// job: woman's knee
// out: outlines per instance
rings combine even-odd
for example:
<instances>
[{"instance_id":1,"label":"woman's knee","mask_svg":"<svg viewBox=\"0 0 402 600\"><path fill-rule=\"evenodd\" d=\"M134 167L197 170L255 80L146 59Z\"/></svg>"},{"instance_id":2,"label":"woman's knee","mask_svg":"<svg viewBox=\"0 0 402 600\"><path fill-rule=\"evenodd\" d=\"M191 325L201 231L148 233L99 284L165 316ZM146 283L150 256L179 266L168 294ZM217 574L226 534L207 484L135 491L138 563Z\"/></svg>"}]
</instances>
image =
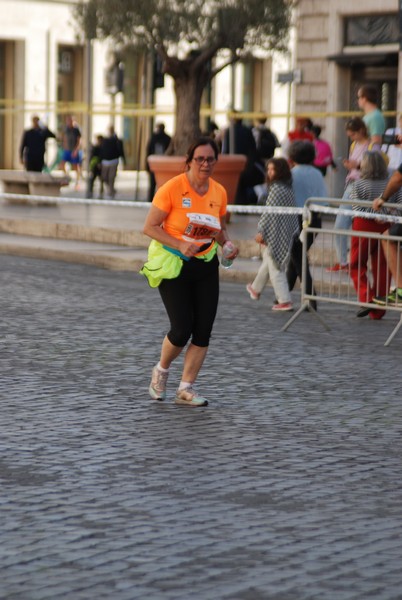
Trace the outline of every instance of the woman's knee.
<instances>
[{"instance_id":1,"label":"woman's knee","mask_svg":"<svg viewBox=\"0 0 402 600\"><path fill-rule=\"evenodd\" d=\"M194 333L191 340L192 344L193 344L200 347L208 347L209 345L211 334L199 333L200 334Z\"/></svg>"},{"instance_id":2,"label":"woman's knee","mask_svg":"<svg viewBox=\"0 0 402 600\"><path fill-rule=\"evenodd\" d=\"M191 330L170 330L167 335L167 337L171 344L177 347L181 347L181 348L185 347L190 338L191 334Z\"/></svg>"}]
</instances>

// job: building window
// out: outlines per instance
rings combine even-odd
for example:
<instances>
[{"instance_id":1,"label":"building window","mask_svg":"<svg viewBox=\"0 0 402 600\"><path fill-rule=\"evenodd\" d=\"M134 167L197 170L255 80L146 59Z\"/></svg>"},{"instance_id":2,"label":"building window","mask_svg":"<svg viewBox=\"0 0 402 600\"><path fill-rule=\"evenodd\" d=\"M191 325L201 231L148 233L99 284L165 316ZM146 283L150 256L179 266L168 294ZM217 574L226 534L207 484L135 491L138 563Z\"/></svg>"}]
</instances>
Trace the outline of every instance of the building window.
<instances>
[{"instance_id":1,"label":"building window","mask_svg":"<svg viewBox=\"0 0 402 600\"><path fill-rule=\"evenodd\" d=\"M344 46L374 45L399 43L399 21L396 14L391 14L387 15L350 17L345 20L345 37Z\"/></svg>"},{"instance_id":2,"label":"building window","mask_svg":"<svg viewBox=\"0 0 402 600\"><path fill-rule=\"evenodd\" d=\"M73 51L63 49L59 51L59 57L58 72L62 74L71 74L73 71Z\"/></svg>"}]
</instances>

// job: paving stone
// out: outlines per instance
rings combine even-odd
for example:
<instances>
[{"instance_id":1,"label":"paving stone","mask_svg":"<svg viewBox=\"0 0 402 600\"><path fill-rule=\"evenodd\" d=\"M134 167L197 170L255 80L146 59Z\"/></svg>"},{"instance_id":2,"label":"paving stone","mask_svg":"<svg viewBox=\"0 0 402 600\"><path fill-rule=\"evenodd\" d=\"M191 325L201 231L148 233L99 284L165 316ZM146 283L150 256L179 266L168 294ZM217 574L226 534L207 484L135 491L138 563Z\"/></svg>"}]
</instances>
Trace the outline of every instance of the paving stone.
<instances>
[{"instance_id":1,"label":"paving stone","mask_svg":"<svg viewBox=\"0 0 402 600\"><path fill-rule=\"evenodd\" d=\"M280 332L289 315L273 315L268 302L251 303L241 284L224 283L211 348L199 379L199 387L212 400L208 408L197 411L183 410L171 403L180 373L180 363L173 366L169 377L169 399L163 405L147 399L150 372L167 326L159 295L137 275L101 270L86 266L2 256L0 267L0 395L1 409L0 432L0 597L9 600L145 600L213 600L401 600L402 523L400 365L402 339L399 333L388 348L382 345L398 319L393 313L380 322L356 319L352 308L319 303L320 314L331 327L329 334L311 314L303 314L287 332Z\"/></svg>"}]
</instances>

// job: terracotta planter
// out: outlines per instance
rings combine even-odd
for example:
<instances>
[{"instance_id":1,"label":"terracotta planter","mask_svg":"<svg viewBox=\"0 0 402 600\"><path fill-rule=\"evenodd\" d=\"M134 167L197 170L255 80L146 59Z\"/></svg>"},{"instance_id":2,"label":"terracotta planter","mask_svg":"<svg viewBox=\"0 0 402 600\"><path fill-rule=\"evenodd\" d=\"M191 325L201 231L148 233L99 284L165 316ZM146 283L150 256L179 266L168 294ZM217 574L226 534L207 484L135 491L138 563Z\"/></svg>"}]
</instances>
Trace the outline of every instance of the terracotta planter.
<instances>
[{"instance_id":1,"label":"terracotta planter","mask_svg":"<svg viewBox=\"0 0 402 600\"><path fill-rule=\"evenodd\" d=\"M233 205L240 175L245 167L247 159L245 155L219 155L219 158L214 168L213 178L225 187L228 195L228 203ZM155 174L157 188L173 177L185 171L185 157L181 156L149 155L148 162L151 171Z\"/></svg>"}]
</instances>

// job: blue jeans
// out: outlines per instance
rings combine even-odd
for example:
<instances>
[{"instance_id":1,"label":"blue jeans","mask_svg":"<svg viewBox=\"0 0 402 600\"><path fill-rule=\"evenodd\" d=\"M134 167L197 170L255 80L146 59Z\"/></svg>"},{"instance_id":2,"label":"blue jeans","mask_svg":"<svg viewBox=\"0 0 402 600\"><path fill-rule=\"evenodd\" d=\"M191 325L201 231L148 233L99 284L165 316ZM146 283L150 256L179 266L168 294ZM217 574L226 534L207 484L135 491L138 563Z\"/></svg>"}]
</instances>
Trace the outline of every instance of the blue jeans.
<instances>
[{"instance_id":1,"label":"blue jeans","mask_svg":"<svg viewBox=\"0 0 402 600\"><path fill-rule=\"evenodd\" d=\"M339 264L344 265L348 263L348 255L349 237L345 235L335 235L335 246ZM342 229L347 230L351 228L352 224L352 217L348 215L339 214L336 218L334 228L336 230ZM342 197L342 199L350 199L351 185L350 183L346 188ZM345 205L339 207L344 210L352 210L352 205Z\"/></svg>"}]
</instances>

